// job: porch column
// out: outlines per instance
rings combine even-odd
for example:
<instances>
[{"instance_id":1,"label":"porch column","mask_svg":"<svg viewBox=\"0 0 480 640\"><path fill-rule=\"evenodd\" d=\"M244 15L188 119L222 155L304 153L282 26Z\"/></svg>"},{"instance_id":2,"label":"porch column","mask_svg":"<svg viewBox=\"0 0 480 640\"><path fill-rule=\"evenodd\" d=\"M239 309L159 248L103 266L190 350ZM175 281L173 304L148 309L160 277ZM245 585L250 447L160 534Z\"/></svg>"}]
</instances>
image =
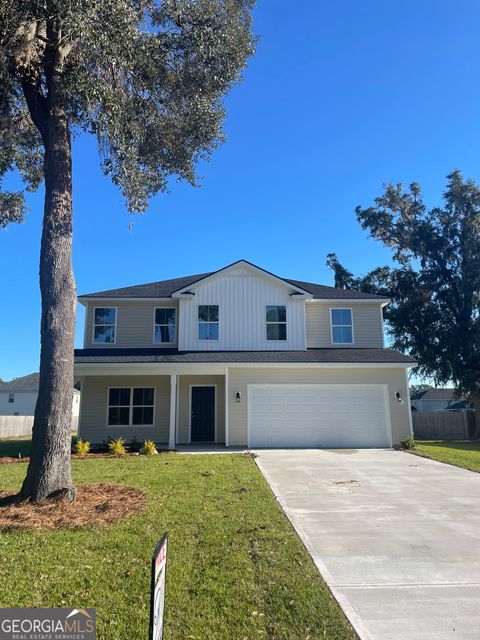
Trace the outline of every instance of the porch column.
<instances>
[{"instance_id":1,"label":"porch column","mask_svg":"<svg viewBox=\"0 0 480 640\"><path fill-rule=\"evenodd\" d=\"M169 434L169 439L168 448L171 450L175 449L176 423L176 416L177 392L176 394L177 386L177 374L170 374L170 411Z\"/></svg>"}]
</instances>

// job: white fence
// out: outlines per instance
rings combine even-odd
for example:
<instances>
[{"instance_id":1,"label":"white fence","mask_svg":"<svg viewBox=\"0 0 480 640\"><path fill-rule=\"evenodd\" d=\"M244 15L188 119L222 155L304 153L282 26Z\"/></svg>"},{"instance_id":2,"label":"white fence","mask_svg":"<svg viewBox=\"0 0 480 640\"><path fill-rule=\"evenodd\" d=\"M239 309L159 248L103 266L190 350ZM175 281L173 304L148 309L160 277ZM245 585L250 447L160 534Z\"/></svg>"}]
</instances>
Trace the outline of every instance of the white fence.
<instances>
[{"instance_id":1,"label":"white fence","mask_svg":"<svg viewBox=\"0 0 480 640\"><path fill-rule=\"evenodd\" d=\"M0 415L0 438L13 437L18 437L31 436L34 418L33 416L6 416ZM78 425L78 416L72 416L72 431L77 431Z\"/></svg>"}]
</instances>

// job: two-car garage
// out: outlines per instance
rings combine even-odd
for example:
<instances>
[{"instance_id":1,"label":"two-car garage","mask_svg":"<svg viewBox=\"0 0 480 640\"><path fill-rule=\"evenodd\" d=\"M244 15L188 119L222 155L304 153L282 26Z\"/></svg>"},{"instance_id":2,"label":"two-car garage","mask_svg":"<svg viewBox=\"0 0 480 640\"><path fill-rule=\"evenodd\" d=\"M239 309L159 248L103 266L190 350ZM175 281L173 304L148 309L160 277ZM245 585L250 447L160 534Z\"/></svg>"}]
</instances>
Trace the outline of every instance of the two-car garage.
<instances>
[{"instance_id":1,"label":"two-car garage","mask_svg":"<svg viewBox=\"0 0 480 640\"><path fill-rule=\"evenodd\" d=\"M248 384L248 447L312 447L335 448L392 447L392 440L387 385L377 384Z\"/></svg>"}]
</instances>

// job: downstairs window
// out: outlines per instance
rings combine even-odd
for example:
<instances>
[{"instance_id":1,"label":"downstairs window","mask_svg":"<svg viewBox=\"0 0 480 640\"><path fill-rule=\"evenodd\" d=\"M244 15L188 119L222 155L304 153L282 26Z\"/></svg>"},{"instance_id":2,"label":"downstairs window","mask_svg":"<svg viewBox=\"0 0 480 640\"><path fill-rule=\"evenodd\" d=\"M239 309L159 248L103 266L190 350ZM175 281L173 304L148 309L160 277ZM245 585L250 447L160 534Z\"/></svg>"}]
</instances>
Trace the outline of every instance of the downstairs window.
<instances>
[{"instance_id":1,"label":"downstairs window","mask_svg":"<svg viewBox=\"0 0 480 640\"><path fill-rule=\"evenodd\" d=\"M108 397L107 426L153 426L154 420L154 402L155 392L154 388L110 388L108 391Z\"/></svg>"}]
</instances>

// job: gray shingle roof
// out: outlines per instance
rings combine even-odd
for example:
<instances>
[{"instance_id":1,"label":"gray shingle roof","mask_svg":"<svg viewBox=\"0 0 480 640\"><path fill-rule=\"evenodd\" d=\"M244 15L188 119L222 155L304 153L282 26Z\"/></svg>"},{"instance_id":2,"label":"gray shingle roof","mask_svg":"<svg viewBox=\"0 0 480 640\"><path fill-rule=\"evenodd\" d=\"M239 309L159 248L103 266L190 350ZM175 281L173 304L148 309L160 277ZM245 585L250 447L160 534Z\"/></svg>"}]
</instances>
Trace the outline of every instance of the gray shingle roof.
<instances>
[{"instance_id":1,"label":"gray shingle roof","mask_svg":"<svg viewBox=\"0 0 480 640\"><path fill-rule=\"evenodd\" d=\"M115 348L111 349L95 348L75 350L75 364L100 363L267 363L343 363L350 364L355 363L366 364L385 363L412 364L416 362L411 358L391 349L373 348L351 348L345 349L339 348L309 349L305 351L180 351L173 349L154 348L142 349L127 349Z\"/></svg>"},{"instance_id":2,"label":"gray shingle roof","mask_svg":"<svg viewBox=\"0 0 480 640\"><path fill-rule=\"evenodd\" d=\"M32 373L28 375L14 379L11 381L0 384L0 393L9 392L38 392L39 386L39 372L35 373Z\"/></svg>"},{"instance_id":3,"label":"gray shingle roof","mask_svg":"<svg viewBox=\"0 0 480 640\"><path fill-rule=\"evenodd\" d=\"M411 400L417 400L421 399L426 400L444 400L446 401L455 399L455 388L431 388L411 396Z\"/></svg>"},{"instance_id":4,"label":"gray shingle roof","mask_svg":"<svg viewBox=\"0 0 480 640\"><path fill-rule=\"evenodd\" d=\"M207 273L199 274L181 277L173 279L114 289L81 295L80 298L166 298L172 297L172 293L189 286L217 272L209 272ZM384 297L374 294L342 289L324 285L294 280L287 278L281 278L295 287L303 289L313 295L314 299L385 299Z\"/></svg>"},{"instance_id":5,"label":"gray shingle roof","mask_svg":"<svg viewBox=\"0 0 480 640\"><path fill-rule=\"evenodd\" d=\"M87 294L80 296L83 298L93 297L112 298L119 298L123 297L128 298L132 297L145 298L169 298L173 292L190 285L197 281L202 279L212 274L213 272L208 273L186 276L178 278L132 286Z\"/></svg>"},{"instance_id":6,"label":"gray shingle roof","mask_svg":"<svg viewBox=\"0 0 480 640\"><path fill-rule=\"evenodd\" d=\"M445 410L453 410L451 411L469 409L472 405L466 400L464 399L445 407Z\"/></svg>"}]
</instances>

